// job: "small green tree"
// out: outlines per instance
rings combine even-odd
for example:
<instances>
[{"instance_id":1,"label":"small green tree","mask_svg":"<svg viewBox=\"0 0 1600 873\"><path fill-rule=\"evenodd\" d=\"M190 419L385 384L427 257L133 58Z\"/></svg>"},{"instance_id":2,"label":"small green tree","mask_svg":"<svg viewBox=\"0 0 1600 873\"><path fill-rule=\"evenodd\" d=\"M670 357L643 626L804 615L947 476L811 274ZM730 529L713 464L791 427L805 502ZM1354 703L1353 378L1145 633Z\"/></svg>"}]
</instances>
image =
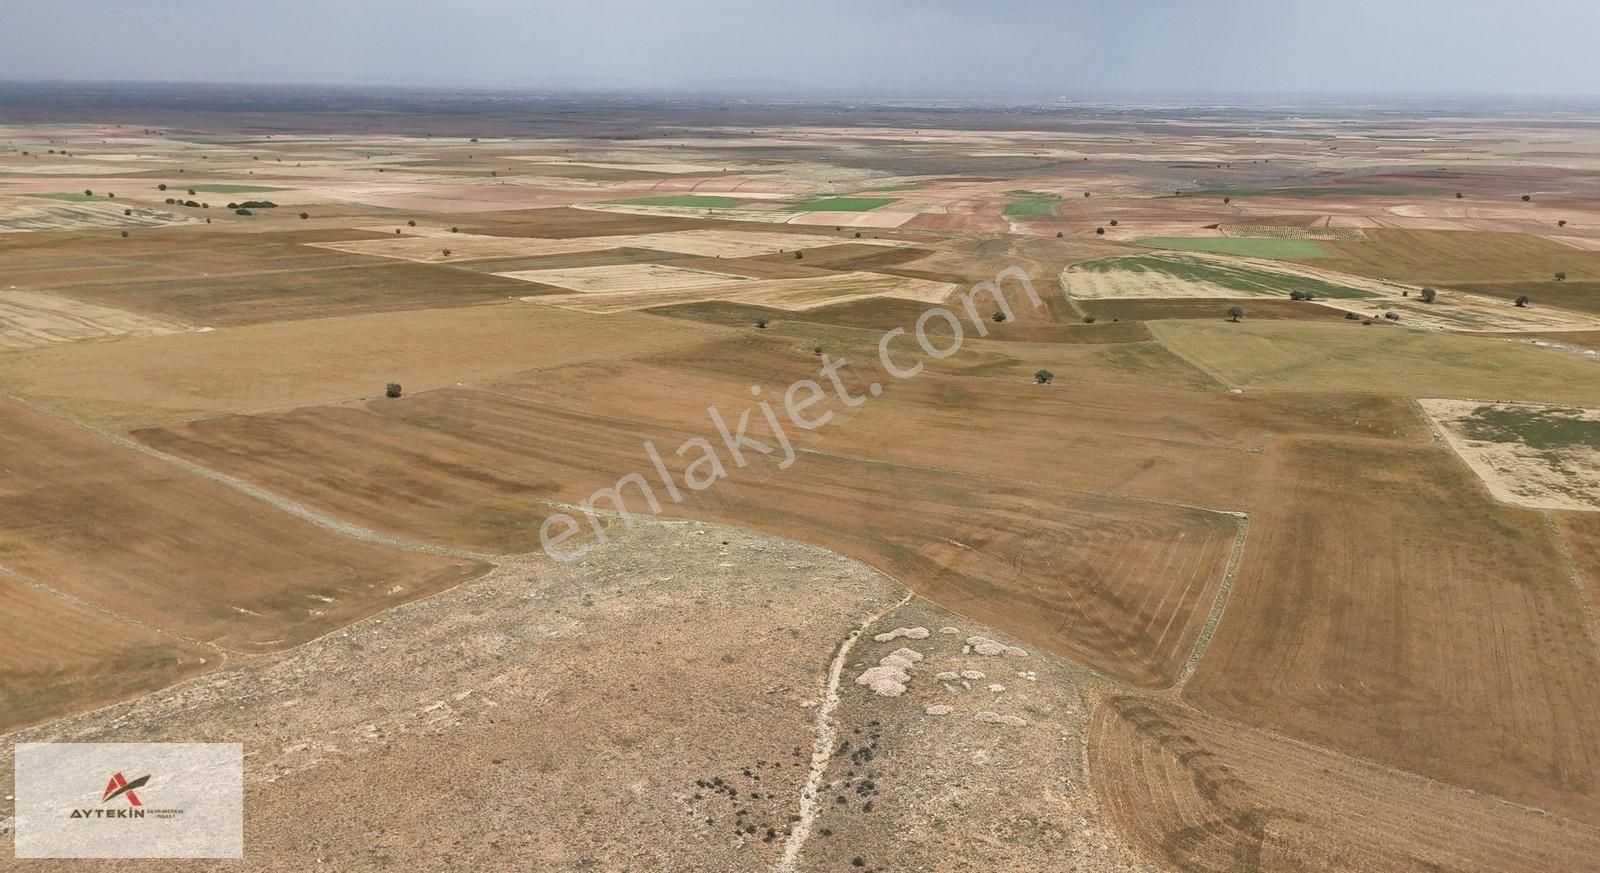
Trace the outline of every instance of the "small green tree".
<instances>
[{"instance_id":1,"label":"small green tree","mask_svg":"<svg viewBox=\"0 0 1600 873\"><path fill-rule=\"evenodd\" d=\"M1432 287L1426 287L1421 289L1420 294L1420 299L1425 303L1431 304L1435 302L1437 298L1437 292Z\"/></svg>"},{"instance_id":2,"label":"small green tree","mask_svg":"<svg viewBox=\"0 0 1600 873\"><path fill-rule=\"evenodd\" d=\"M442 255L446 257L450 257L452 253L451 249L446 248L442 250Z\"/></svg>"},{"instance_id":3,"label":"small green tree","mask_svg":"<svg viewBox=\"0 0 1600 873\"><path fill-rule=\"evenodd\" d=\"M1237 305L1227 308L1228 321L1237 323L1241 321L1245 314L1245 310Z\"/></svg>"},{"instance_id":4,"label":"small green tree","mask_svg":"<svg viewBox=\"0 0 1600 873\"><path fill-rule=\"evenodd\" d=\"M309 214L306 212L302 212L298 215L302 220L309 219Z\"/></svg>"},{"instance_id":5,"label":"small green tree","mask_svg":"<svg viewBox=\"0 0 1600 873\"><path fill-rule=\"evenodd\" d=\"M385 396L389 398L398 398L402 396L402 386L398 383L391 382L386 385Z\"/></svg>"},{"instance_id":6,"label":"small green tree","mask_svg":"<svg viewBox=\"0 0 1600 873\"><path fill-rule=\"evenodd\" d=\"M1521 200L1524 202L1531 202L1531 195L1522 195Z\"/></svg>"},{"instance_id":7,"label":"small green tree","mask_svg":"<svg viewBox=\"0 0 1600 873\"><path fill-rule=\"evenodd\" d=\"M1053 381L1054 375L1052 372L1046 369L1041 369L1034 374L1034 382L1042 385L1049 384Z\"/></svg>"},{"instance_id":8,"label":"small green tree","mask_svg":"<svg viewBox=\"0 0 1600 873\"><path fill-rule=\"evenodd\" d=\"M996 311L991 316L992 320L997 323L1002 323L1006 321L1007 317L1004 311Z\"/></svg>"},{"instance_id":9,"label":"small green tree","mask_svg":"<svg viewBox=\"0 0 1600 873\"><path fill-rule=\"evenodd\" d=\"M755 326L759 329L765 329L769 323L769 319L764 316L758 316L754 322Z\"/></svg>"},{"instance_id":10,"label":"small green tree","mask_svg":"<svg viewBox=\"0 0 1600 873\"><path fill-rule=\"evenodd\" d=\"M1515 301L1515 306L1522 308L1526 308L1531 301L1529 296L1524 294L1517 297Z\"/></svg>"},{"instance_id":11,"label":"small green tree","mask_svg":"<svg viewBox=\"0 0 1600 873\"><path fill-rule=\"evenodd\" d=\"M1559 271L1554 274L1556 281L1565 281L1568 275L1563 271Z\"/></svg>"}]
</instances>

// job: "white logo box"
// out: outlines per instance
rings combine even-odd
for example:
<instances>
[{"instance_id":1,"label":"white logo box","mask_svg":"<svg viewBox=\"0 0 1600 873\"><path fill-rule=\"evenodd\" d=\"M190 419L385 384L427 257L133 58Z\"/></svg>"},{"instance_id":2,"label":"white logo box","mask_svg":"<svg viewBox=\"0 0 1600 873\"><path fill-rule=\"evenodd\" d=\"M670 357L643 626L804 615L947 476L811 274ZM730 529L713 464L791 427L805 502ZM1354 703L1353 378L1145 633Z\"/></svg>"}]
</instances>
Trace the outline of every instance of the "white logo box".
<instances>
[{"instance_id":1,"label":"white logo box","mask_svg":"<svg viewBox=\"0 0 1600 873\"><path fill-rule=\"evenodd\" d=\"M220 743L19 743L15 749L15 857L21 858L243 858L243 745Z\"/></svg>"}]
</instances>

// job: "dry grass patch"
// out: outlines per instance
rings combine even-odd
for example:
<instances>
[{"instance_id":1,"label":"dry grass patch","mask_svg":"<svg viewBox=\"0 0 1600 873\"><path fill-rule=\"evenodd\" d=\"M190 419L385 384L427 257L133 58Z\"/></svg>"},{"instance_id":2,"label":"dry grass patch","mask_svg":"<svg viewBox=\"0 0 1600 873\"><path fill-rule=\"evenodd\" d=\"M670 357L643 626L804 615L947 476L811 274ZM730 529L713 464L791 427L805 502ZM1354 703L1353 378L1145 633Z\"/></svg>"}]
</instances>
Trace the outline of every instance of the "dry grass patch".
<instances>
[{"instance_id":1,"label":"dry grass patch","mask_svg":"<svg viewBox=\"0 0 1600 873\"><path fill-rule=\"evenodd\" d=\"M1242 324L1183 321L1152 322L1149 326L1161 343L1182 357L1229 383L1246 388L1326 390L1395 394L1411 397L1436 397L1600 405L1600 381L1595 378L1595 364L1574 355L1513 343L1488 344L1473 338L1353 322L1334 324L1286 321L1254 322L1247 316Z\"/></svg>"},{"instance_id":2,"label":"dry grass patch","mask_svg":"<svg viewBox=\"0 0 1600 873\"><path fill-rule=\"evenodd\" d=\"M121 310L49 295L17 290L0 290L0 352L31 348L53 344L127 336L157 336L185 331L189 328L181 323L152 318Z\"/></svg>"},{"instance_id":3,"label":"dry grass patch","mask_svg":"<svg viewBox=\"0 0 1600 873\"><path fill-rule=\"evenodd\" d=\"M1486 404L1471 401L1421 400L1420 404L1437 423L1451 445L1498 500L1522 506L1552 509L1600 510L1600 410L1504 403Z\"/></svg>"}]
</instances>

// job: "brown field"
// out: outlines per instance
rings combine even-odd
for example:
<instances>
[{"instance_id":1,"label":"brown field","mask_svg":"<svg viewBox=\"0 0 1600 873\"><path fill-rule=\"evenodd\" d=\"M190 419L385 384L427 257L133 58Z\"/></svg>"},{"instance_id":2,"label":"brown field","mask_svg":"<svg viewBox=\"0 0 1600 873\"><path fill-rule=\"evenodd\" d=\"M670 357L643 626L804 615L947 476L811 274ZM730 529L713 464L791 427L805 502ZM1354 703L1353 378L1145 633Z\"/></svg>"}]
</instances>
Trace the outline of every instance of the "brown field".
<instances>
[{"instance_id":1,"label":"brown field","mask_svg":"<svg viewBox=\"0 0 1600 873\"><path fill-rule=\"evenodd\" d=\"M283 408L380 394L390 380L416 391L583 360L621 358L690 345L719 335L718 328L686 325L670 334L660 331L626 332L629 318L659 324L646 316L618 315L599 318L556 308L513 304L418 312L387 313L264 324L208 333L192 333L95 344L63 354L52 348L13 353L0 377L0 388L37 399L82 420L122 427L221 413Z\"/></svg>"},{"instance_id":2,"label":"brown field","mask_svg":"<svg viewBox=\"0 0 1600 873\"><path fill-rule=\"evenodd\" d=\"M1107 815L1147 859L1167 869L1196 873L1250 870L1265 873L1372 870L1439 873L1585 869L1600 853L1600 830L1498 801L1494 798L1355 759L1246 726L1210 717L1189 707L1148 698L1112 697L1096 706L1089 738L1090 770Z\"/></svg>"},{"instance_id":3,"label":"brown field","mask_svg":"<svg viewBox=\"0 0 1600 873\"><path fill-rule=\"evenodd\" d=\"M1381 229L1368 231L1360 241L1337 241L1322 243L1334 256L1315 261L1317 266L1344 272L1423 285L1551 279L1556 271L1567 272L1572 280L1600 280L1600 252L1589 252L1529 234L1505 233Z\"/></svg>"},{"instance_id":4,"label":"brown field","mask_svg":"<svg viewBox=\"0 0 1600 873\"><path fill-rule=\"evenodd\" d=\"M662 276L660 268L588 268L593 271L580 278L567 271L538 271L509 275L547 284L586 283L597 290L585 289L576 294L543 294L522 298L528 302L599 314L609 314L683 303L719 300L788 311L801 311L850 301L884 297L920 301L926 306L945 300L956 288L955 284L871 273L854 272L799 279L750 279L672 268L673 272ZM640 272L663 277L666 281L653 282L648 275L641 277ZM600 291L596 286L622 289Z\"/></svg>"},{"instance_id":5,"label":"brown field","mask_svg":"<svg viewBox=\"0 0 1600 873\"><path fill-rule=\"evenodd\" d=\"M1144 686L1169 683L1188 656L1232 546L1236 523L1228 516L1138 501L1046 491L1026 483L974 479L959 473L808 453L791 473L766 468L733 476L725 493L676 511L713 520L737 518L758 528L822 542L895 573L914 588L964 614L1002 618L1014 636L1054 651L1069 652L1100 669ZM333 409L309 409L270 418L232 417L136 434L145 443L210 466L220 467L338 515L402 535L494 552L536 549L539 527L552 502L570 505L615 482L616 470L649 469L642 442L674 446L697 433L559 409L508 395L449 390L407 399ZM383 443L417 458L454 458L447 464L407 465L380 451L371 436L381 433ZM1060 574L1079 582L1064 589L1053 582ZM675 473L683 461L667 456Z\"/></svg>"},{"instance_id":6,"label":"brown field","mask_svg":"<svg viewBox=\"0 0 1600 873\"><path fill-rule=\"evenodd\" d=\"M484 571L484 565L351 542L214 483L8 400L0 403L9 485L0 508L6 522L0 552L8 569L43 581L74 599L178 635L244 651L270 650L298 643L383 608L445 588Z\"/></svg>"},{"instance_id":7,"label":"brown field","mask_svg":"<svg viewBox=\"0 0 1600 873\"><path fill-rule=\"evenodd\" d=\"M217 666L222 653L174 637L152 628L137 625L27 584L0 568L0 638L7 642L0 650L0 698L6 705L0 712L0 734L70 712L110 703L161 688L197 672Z\"/></svg>"},{"instance_id":8,"label":"brown field","mask_svg":"<svg viewBox=\"0 0 1600 873\"><path fill-rule=\"evenodd\" d=\"M1600 655L1583 602L1552 531L1532 511L1495 504L1461 463L1437 447L1306 439L1279 442L1267 450L1276 467L1273 484L1253 513L1250 539L1227 610L1184 698L1205 711L1374 762L1501 797L1593 825L1600 824Z\"/></svg>"}]
</instances>

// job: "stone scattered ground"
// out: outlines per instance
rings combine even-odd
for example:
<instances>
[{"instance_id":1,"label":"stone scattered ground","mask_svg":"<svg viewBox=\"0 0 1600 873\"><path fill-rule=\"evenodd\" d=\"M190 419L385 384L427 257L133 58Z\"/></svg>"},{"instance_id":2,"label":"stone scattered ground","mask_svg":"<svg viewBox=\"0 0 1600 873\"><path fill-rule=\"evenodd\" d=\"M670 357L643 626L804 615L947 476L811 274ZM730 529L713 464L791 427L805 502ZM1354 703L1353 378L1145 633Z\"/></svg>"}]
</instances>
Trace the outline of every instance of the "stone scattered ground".
<instances>
[{"instance_id":1,"label":"stone scattered ground","mask_svg":"<svg viewBox=\"0 0 1600 873\"><path fill-rule=\"evenodd\" d=\"M575 566L528 558L439 595L384 613L280 655L255 657L146 697L10 735L0 758L0 854L10 857L10 746L26 741L240 741L247 749L246 863L252 871L326 869L742 871L776 868L788 850L795 870L1145 870L1102 824L1082 772L1087 705L1081 674L918 599L877 571L824 550L707 524L644 523ZM822 757L821 791L808 835L794 837L830 664L853 634L830 723L838 744ZM853 679L900 648L918 651L899 697L882 697ZM141 862L151 870L239 869L226 861ZM33 869L72 870L72 862L40 862ZM912 628L880 643L876 634Z\"/></svg>"}]
</instances>

